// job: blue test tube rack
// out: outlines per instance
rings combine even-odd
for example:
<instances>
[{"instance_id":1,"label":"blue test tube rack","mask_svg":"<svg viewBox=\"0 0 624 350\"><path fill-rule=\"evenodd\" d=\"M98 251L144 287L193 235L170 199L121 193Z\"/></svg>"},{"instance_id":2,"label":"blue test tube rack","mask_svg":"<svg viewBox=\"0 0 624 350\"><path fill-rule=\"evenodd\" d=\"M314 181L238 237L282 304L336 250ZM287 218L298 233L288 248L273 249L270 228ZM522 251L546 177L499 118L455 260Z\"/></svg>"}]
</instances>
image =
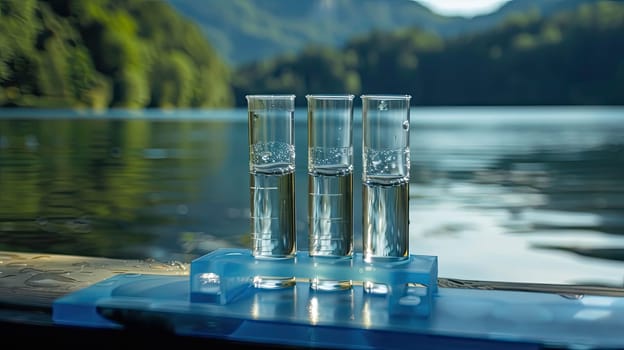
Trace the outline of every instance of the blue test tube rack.
<instances>
[{"instance_id":1,"label":"blue test tube rack","mask_svg":"<svg viewBox=\"0 0 624 350\"><path fill-rule=\"evenodd\" d=\"M417 344L423 348L536 349L545 345L560 348L623 348L622 329L624 325L624 298L618 295L561 295L549 292L437 287L437 257L413 255L403 262L389 264L365 263L357 253L350 261L335 260L333 264L322 264L300 251L294 259L278 261L255 260L247 249L219 249L193 261L188 275L181 276L138 274L120 274L59 298L53 302L53 319L56 324L96 328L131 328L137 324L168 329L179 335L205 337L276 345L354 349L404 349L407 344ZM293 287L273 290L258 289L253 286L253 275L268 273L274 275L293 275L297 281ZM354 282L350 290L320 292L310 288L309 279L314 277L349 278ZM387 285L387 294L365 294L361 282L366 280Z\"/></svg>"},{"instance_id":2,"label":"blue test tube rack","mask_svg":"<svg viewBox=\"0 0 624 350\"><path fill-rule=\"evenodd\" d=\"M431 312L434 296L438 291L437 279L438 265L436 256L411 255L406 259L398 261L383 261L365 262L361 253L355 253L353 257L332 259L311 257L306 251L298 251L293 259L256 259L249 250L241 249L221 248L192 261L190 271L190 301L196 303L210 303L222 305L232 304L261 292L254 287L253 276L290 276L295 278L296 283L308 283L313 279L336 280L351 280L355 288L361 288L364 293L374 297L383 298L389 315L404 314L426 316ZM337 293L341 291L327 291L318 294L320 299L331 293ZM366 291L373 285L382 292Z\"/></svg>"}]
</instances>

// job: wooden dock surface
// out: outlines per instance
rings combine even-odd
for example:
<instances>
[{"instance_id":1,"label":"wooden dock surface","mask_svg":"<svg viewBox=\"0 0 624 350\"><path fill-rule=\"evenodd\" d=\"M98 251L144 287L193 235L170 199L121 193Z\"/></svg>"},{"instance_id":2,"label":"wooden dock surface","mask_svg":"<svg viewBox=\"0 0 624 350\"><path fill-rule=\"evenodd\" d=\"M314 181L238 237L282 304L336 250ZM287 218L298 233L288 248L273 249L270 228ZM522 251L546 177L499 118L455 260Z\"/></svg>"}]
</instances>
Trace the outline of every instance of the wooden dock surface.
<instances>
[{"instance_id":1,"label":"wooden dock surface","mask_svg":"<svg viewBox=\"0 0 624 350\"><path fill-rule=\"evenodd\" d=\"M126 260L92 257L50 254L40 254L0 251L0 319L21 322L52 323L52 305L55 299L121 273L172 275L188 275L190 265L178 262L172 263L138 260Z\"/></svg>"}]
</instances>

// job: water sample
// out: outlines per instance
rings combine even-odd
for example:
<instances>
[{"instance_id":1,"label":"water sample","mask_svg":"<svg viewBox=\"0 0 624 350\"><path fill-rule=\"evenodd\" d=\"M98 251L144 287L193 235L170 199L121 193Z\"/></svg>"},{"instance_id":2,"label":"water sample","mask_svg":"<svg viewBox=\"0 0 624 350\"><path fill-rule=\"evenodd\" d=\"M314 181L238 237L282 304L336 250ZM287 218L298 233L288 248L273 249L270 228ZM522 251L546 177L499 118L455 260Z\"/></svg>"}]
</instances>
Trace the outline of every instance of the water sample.
<instances>
[{"instance_id":1,"label":"water sample","mask_svg":"<svg viewBox=\"0 0 624 350\"><path fill-rule=\"evenodd\" d=\"M255 257L276 258L290 258L294 254L296 243L294 234L295 230L295 218L291 214L291 210L295 205L294 198L291 194L294 190L294 171L283 174L275 174L255 173L250 175L250 184L252 239L252 251Z\"/></svg>"},{"instance_id":2,"label":"water sample","mask_svg":"<svg viewBox=\"0 0 624 350\"><path fill-rule=\"evenodd\" d=\"M324 264L323 259L345 259L348 264L353 254L353 144L352 140L353 106L353 95L307 95L308 111L308 241L309 255L315 258L318 264ZM321 275L310 280L310 288L318 290L342 290L351 288L351 281L337 281L324 279ZM338 263L334 260L332 264Z\"/></svg>"},{"instance_id":3,"label":"water sample","mask_svg":"<svg viewBox=\"0 0 624 350\"><path fill-rule=\"evenodd\" d=\"M408 257L409 237L409 182L402 182L389 185L384 184L368 183L363 184L363 248L363 253L365 260L370 261L374 259L403 259Z\"/></svg>"},{"instance_id":4,"label":"water sample","mask_svg":"<svg viewBox=\"0 0 624 350\"><path fill-rule=\"evenodd\" d=\"M363 230L363 257L366 262L402 260L409 258L409 195L410 147L409 143L410 103L411 95L362 95L363 165L363 206L362 210Z\"/></svg>"},{"instance_id":5,"label":"water sample","mask_svg":"<svg viewBox=\"0 0 624 350\"><path fill-rule=\"evenodd\" d=\"M352 255L353 247L352 198L352 190L353 176L352 171L344 174L329 175L313 174L308 175L308 185L309 191L308 200L309 222L309 252L311 256L330 257L343 257Z\"/></svg>"},{"instance_id":6,"label":"water sample","mask_svg":"<svg viewBox=\"0 0 624 350\"><path fill-rule=\"evenodd\" d=\"M294 126L294 95L247 95L248 113L250 195L251 247L252 255L257 259L293 259L296 253L295 194L294 172L295 167ZM273 289L292 287L295 281L294 276L253 276L253 285L258 288Z\"/></svg>"}]
</instances>

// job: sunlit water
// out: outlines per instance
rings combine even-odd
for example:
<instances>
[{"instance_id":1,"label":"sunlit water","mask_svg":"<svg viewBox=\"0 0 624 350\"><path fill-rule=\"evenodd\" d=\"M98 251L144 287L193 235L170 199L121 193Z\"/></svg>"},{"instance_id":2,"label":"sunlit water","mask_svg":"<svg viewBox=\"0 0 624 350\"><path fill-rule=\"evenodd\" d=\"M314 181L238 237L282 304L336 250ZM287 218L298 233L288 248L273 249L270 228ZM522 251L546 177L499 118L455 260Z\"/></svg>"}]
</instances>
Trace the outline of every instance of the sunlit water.
<instances>
[{"instance_id":1,"label":"sunlit water","mask_svg":"<svg viewBox=\"0 0 624 350\"><path fill-rule=\"evenodd\" d=\"M440 277L486 280L558 283L587 283L616 286L624 285L624 108L418 108L411 110L411 162L409 246L411 254L438 255ZM0 250L127 258L187 261L220 247L250 247L250 203L246 109L215 111L171 111L86 113L59 111L0 110ZM295 174L297 246L300 250L308 248L306 117L305 109L296 110L296 169ZM354 250L362 251L361 110L354 109Z\"/></svg>"}]
</instances>

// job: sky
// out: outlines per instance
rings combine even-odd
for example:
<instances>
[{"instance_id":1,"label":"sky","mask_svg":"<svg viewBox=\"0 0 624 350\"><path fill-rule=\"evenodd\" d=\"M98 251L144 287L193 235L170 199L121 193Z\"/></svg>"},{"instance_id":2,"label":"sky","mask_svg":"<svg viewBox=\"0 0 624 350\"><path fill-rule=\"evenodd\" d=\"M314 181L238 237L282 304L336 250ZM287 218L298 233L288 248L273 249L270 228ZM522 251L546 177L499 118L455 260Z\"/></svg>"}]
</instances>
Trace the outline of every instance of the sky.
<instances>
[{"instance_id":1,"label":"sky","mask_svg":"<svg viewBox=\"0 0 624 350\"><path fill-rule=\"evenodd\" d=\"M489 13L497 9L510 0L415 0L428 7L432 10L442 15L457 15L469 17L477 15Z\"/></svg>"}]
</instances>

